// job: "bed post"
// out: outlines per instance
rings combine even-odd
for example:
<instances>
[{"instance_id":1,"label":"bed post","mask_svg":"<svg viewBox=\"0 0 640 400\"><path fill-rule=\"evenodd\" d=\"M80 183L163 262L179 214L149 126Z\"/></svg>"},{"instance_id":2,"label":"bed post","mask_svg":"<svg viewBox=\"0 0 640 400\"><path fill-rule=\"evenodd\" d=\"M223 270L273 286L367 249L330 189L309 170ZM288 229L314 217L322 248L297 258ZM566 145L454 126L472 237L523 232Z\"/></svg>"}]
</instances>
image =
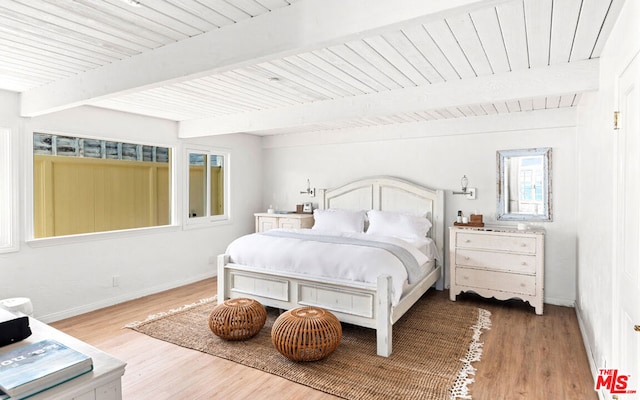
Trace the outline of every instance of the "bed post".
<instances>
[{"instance_id":1,"label":"bed post","mask_svg":"<svg viewBox=\"0 0 640 400\"><path fill-rule=\"evenodd\" d=\"M225 267L229 260L229 256L225 254L222 254L217 257L217 303L220 304L225 300L225 288L226 284Z\"/></svg>"},{"instance_id":2,"label":"bed post","mask_svg":"<svg viewBox=\"0 0 640 400\"><path fill-rule=\"evenodd\" d=\"M384 357L388 357L392 352L392 334L391 311L391 276L387 275L380 275L377 280L377 312L376 319L377 354Z\"/></svg>"},{"instance_id":3,"label":"bed post","mask_svg":"<svg viewBox=\"0 0 640 400\"><path fill-rule=\"evenodd\" d=\"M437 202L434 211L435 220L433 224L434 225L435 237L432 237L436 242L438 253L440 256L440 260L435 262L440 264L441 270L440 277L436 283L436 290L444 290L446 285L445 278L445 259L448 255L444 248L445 238L445 229L444 198L444 190L436 190Z\"/></svg>"},{"instance_id":4,"label":"bed post","mask_svg":"<svg viewBox=\"0 0 640 400\"><path fill-rule=\"evenodd\" d=\"M318 193L320 199L318 205L318 209L323 210L328 208L327 206L326 193L327 189L317 189L317 195Z\"/></svg>"}]
</instances>

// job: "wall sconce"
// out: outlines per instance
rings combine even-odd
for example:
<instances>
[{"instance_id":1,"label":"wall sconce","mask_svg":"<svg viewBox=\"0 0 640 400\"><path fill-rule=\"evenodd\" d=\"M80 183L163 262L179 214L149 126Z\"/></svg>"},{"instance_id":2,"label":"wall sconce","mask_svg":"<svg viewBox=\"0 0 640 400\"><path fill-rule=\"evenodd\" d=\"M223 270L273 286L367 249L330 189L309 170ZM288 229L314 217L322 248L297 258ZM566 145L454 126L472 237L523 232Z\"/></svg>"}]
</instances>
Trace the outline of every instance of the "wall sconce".
<instances>
[{"instance_id":1,"label":"wall sconce","mask_svg":"<svg viewBox=\"0 0 640 400\"><path fill-rule=\"evenodd\" d=\"M305 194L315 197L315 188L311 188L309 179L307 179L307 189L304 191L300 191L300 194Z\"/></svg>"},{"instance_id":2,"label":"wall sconce","mask_svg":"<svg viewBox=\"0 0 640 400\"><path fill-rule=\"evenodd\" d=\"M472 188L468 187L468 178L464 174L461 180L461 191L458 192L454 191L453 192L454 195L464 195L468 199L476 199L476 188Z\"/></svg>"}]
</instances>

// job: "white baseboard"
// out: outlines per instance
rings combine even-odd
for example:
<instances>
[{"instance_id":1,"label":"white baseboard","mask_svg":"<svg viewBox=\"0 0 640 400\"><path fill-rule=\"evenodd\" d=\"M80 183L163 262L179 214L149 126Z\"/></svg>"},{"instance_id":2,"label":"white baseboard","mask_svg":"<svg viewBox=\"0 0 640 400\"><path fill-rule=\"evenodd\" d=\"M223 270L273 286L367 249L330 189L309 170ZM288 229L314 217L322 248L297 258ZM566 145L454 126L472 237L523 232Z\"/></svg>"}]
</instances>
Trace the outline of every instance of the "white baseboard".
<instances>
[{"instance_id":1,"label":"white baseboard","mask_svg":"<svg viewBox=\"0 0 640 400\"><path fill-rule=\"evenodd\" d=\"M575 300L573 299L556 298L552 298L545 296L544 301L544 303L549 304L568 307L575 307Z\"/></svg>"},{"instance_id":2,"label":"white baseboard","mask_svg":"<svg viewBox=\"0 0 640 400\"><path fill-rule=\"evenodd\" d=\"M166 283L138 291L132 292L119 296L106 299L96 302L88 304L84 304L80 306L54 313L35 317L40 321L48 323L72 317L99 309L160 292L189 284L217 276L217 270L199 275L190 277L186 279ZM216 288L212 288L214 291Z\"/></svg>"},{"instance_id":3,"label":"white baseboard","mask_svg":"<svg viewBox=\"0 0 640 400\"><path fill-rule=\"evenodd\" d=\"M592 376L594 383L598 373L598 368L596 362L594 358L592 349L586 335L586 331L582 317L580 308L576 304L575 309L580 331L587 355L588 360ZM604 394L600 391L596 391L600 400L605 400ZM595 382L594 385L595 388Z\"/></svg>"}]
</instances>

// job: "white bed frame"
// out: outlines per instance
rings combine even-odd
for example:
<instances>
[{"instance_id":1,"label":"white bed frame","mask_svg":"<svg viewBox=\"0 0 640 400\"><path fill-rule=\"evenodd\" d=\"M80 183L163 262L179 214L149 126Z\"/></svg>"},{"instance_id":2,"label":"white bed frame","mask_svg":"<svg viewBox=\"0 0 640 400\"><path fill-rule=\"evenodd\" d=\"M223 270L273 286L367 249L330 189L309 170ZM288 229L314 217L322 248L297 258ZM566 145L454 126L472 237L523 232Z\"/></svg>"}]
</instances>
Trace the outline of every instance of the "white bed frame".
<instances>
[{"instance_id":1,"label":"white bed frame","mask_svg":"<svg viewBox=\"0 0 640 400\"><path fill-rule=\"evenodd\" d=\"M315 306L330 310L343 322L376 329L377 333L377 355L388 357L392 352L392 325L434 284L439 291L443 289L443 267L439 261L428 276L416 284L404 295L396 306L391 305L391 276L385 275L377 277L377 284L353 283L329 279L315 280L306 275L294 274L282 275L276 272L230 263L228 255L223 254L218 257L218 302L229 298L246 297L254 298L266 306L287 309L303 306ZM444 256L444 200L443 191L430 189L401 179L389 177L375 177L356 181L334 189L318 189L321 199L319 205L320 209L333 208L409 212L429 218L433 224L429 235L435 242L440 256Z\"/></svg>"}]
</instances>

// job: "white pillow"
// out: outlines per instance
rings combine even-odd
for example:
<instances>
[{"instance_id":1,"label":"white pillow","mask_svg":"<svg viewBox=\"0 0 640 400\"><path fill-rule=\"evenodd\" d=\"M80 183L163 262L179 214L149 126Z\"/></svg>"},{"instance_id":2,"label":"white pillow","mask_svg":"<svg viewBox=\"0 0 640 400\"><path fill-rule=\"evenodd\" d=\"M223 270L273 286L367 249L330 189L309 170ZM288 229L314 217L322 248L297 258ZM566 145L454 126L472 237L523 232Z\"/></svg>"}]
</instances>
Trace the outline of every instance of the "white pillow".
<instances>
[{"instance_id":1,"label":"white pillow","mask_svg":"<svg viewBox=\"0 0 640 400\"><path fill-rule=\"evenodd\" d=\"M369 221L369 226L366 233L398 237L403 238L424 238L431 227L431 222L425 217L392 212L373 210L369 210L367 214Z\"/></svg>"},{"instance_id":2,"label":"white pillow","mask_svg":"<svg viewBox=\"0 0 640 400\"><path fill-rule=\"evenodd\" d=\"M363 211L357 211L337 209L328 209L324 210L316 209L314 212L314 224L312 229L339 232L355 232L360 233L364 232L365 212Z\"/></svg>"}]
</instances>

